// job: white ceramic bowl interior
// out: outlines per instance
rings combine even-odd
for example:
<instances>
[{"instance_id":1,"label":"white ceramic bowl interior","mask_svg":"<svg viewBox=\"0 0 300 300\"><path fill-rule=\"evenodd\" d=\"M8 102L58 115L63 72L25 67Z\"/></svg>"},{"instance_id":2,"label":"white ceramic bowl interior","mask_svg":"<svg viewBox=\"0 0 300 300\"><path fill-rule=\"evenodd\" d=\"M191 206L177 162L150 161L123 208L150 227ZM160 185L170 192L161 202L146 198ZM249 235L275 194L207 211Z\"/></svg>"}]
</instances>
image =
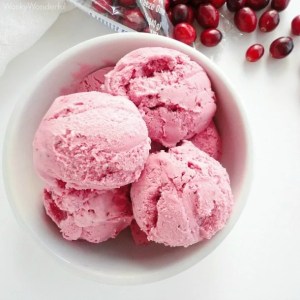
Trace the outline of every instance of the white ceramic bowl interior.
<instances>
[{"instance_id":1,"label":"white ceramic bowl interior","mask_svg":"<svg viewBox=\"0 0 300 300\"><path fill-rule=\"evenodd\" d=\"M149 34L135 33L122 33L109 35L89 40L76 46L61 54L47 65L39 74L26 93L22 94L9 123L5 141L4 158L4 178L8 198L17 218L23 226L56 257L82 274L105 283L120 284L130 284L151 282L172 276L188 268L201 260L219 245L235 224L245 204L251 176L251 147L245 117L240 106L240 101L233 88L221 71L207 58L199 52L190 47L171 39ZM92 244L82 241L70 242L63 239L55 226L45 215L42 203L42 182L35 172L32 160L32 140L39 123L54 99L59 96L63 88L68 87L80 80L84 74L101 67L115 64L123 55L139 47L158 46L176 49L188 55L205 68L211 80L218 99L218 108L216 121L222 137L223 145L222 163L227 169L230 176L233 193L236 201L232 215L226 227L210 240L202 242L187 248L172 248L153 243L148 247L135 246L130 236L129 230L123 232L115 239L99 244Z\"/></svg>"}]
</instances>

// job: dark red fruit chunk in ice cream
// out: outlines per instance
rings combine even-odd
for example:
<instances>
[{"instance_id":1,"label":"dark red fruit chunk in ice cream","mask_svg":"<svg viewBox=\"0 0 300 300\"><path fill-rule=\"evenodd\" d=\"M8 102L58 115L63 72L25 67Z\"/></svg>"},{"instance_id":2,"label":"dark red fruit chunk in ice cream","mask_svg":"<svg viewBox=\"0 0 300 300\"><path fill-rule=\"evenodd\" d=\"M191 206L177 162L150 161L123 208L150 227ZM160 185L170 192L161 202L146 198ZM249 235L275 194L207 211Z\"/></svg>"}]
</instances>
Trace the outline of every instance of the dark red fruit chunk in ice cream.
<instances>
[{"instance_id":1,"label":"dark red fruit chunk in ice cream","mask_svg":"<svg viewBox=\"0 0 300 300\"><path fill-rule=\"evenodd\" d=\"M56 222L58 223L65 219L66 219L67 215L65 211L61 210L53 201L54 200L51 200L49 208L51 211L51 213ZM45 199L51 199L51 193L46 190L44 190L44 195Z\"/></svg>"},{"instance_id":2,"label":"dark red fruit chunk in ice cream","mask_svg":"<svg viewBox=\"0 0 300 300\"><path fill-rule=\"evenodd\" d=\"M273 58L280 59L285 57L289 55L292 51L294 46L293 41L294 40L290 37L280 37L272 42L269 49L270 53Z\"/></svg>"},{"instance_id":3,"label":"dark red fruit chunk in ice cream","mask_svg":"<svg viewBox=\"0 0 300 300\"><path fill-rule=\"evenodd\" d=\"M246 59L250 62L255 62L257 61L263 56L264 52L264 47L260 44L254 44L247 49L246 54Z\"/></svg>"},{"instance_id":4,"label":"dark red fruit chunk in ice cream","mask_svg":"<svg viewBox=\"0 0 300 300\"><path fill-rule=\"evenodd\" d=\"M245 8L242 8L235 13L234 20L235 24L240 31L249 33L254 31L257 25L257 18L255 13L252 9L248 7L243 7Z\"/></svg>"}]
</instances>

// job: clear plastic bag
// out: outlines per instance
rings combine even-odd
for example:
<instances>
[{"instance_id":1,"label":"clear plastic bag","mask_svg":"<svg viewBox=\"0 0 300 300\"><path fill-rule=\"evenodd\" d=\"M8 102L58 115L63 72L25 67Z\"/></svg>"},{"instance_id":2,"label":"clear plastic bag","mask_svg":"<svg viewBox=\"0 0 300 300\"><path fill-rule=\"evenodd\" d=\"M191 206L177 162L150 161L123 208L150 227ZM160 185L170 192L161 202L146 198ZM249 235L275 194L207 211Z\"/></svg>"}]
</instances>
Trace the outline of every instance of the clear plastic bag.
<instances>
[{"instance_id":1,"label":"clear plastic bag","mask_svg":"<svg viewBox=\"0 0 300 300\"><path fill-rule=\"evenodd\" d=\"M68 0L76 6L101 22L105 25L118 32L133 31L152 33L170 37L173 31L172 24L170 23L165 10L164 0Z\"/></svg>"}]
</instances>

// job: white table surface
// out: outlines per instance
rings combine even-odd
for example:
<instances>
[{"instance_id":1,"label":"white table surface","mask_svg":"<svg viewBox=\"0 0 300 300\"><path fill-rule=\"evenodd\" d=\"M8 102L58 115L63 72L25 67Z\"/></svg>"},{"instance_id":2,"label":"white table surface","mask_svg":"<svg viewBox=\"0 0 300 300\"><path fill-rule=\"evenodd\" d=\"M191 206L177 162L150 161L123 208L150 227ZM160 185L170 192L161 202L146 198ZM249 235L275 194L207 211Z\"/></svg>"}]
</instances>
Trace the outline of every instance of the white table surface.
<instances>
[{"instance_id":1,"label":"white table surface","mask_svg":"<svg viewBox=\"0 0 300 300\"><path fill-rule=\"evenodd\" d=\"M254 178L247 206L234 229L220 246L209 256L187 271L168 279L151 284L134 286L115 286L105 285L79 277L63 267L29 237L16 222L5 195L1 177L0 194L0 289L0 299L6 300L89 299L150 299L203 299L208 300L259 299L300 300L300 51L300 37L295 38L295 49L288 58L276 61L267 57L269 53L259 62L252 64L244 62L244 53L248 45L257 40L268 46L274 38L288 34L291 18L300 13L299 0L293 0L288 8L282 15L280 27L274 32L267 34L255 33L250 35L227 37L223 45L205 52L224 70L235 85L241 96L249 121L253 137L254 151ZM0 139L2 148L6 124L14 106L18 101L22 101L22 90L27 86L34 76L47 62L66 49L86 39L109 33L111 31L77 9L62 15L44 36L31 48L13 60L0 80Z\"/></svg>"}]
</instances>

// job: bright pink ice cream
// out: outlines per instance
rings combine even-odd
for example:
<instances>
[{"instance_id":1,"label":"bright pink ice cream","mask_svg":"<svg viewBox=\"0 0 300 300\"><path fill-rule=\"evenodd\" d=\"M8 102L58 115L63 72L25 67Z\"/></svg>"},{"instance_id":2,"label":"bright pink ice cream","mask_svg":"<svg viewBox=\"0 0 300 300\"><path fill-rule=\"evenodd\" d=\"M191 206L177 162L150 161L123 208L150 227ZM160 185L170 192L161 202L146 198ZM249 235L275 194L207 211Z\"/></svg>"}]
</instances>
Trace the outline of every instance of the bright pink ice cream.
<instances>
[{"instance_id":1,"label":"bright pink ice cream","mask_svg":"<svg viewBox=\"0 0 300 300\"><path fill-rule=\"evenodd\" d=\"M36 169L42 178L52 186L59 180L66 182L66 188L107 190L126 185L138 179L149 153L150 143L146 125L135 105L124 96L112 96L105 93L95 92L89 92L62 96L56 99L44 117L35 135L33 145L33 156Z\"/></svg>"},{"instance_id":2,"label":"bright pink ice cream","mask_svg":"<svg viewBox=\"0 0 300 300\"><path fill-rule=\"evenodd\" d=\"M209 239L218 231L223 228L230 215L233 204L233 199L228 174L218 161L196 147L190 142L186 141L180 146L172 148L167 152L162 151L150 154L140 179L132 184L131 197L134 217L138 225L147 235L147 239L170 246L182 246L186 247L205 239Z\"/></svg>"},{"instance_id":3,"label":"bright pink ice cream","mask_svg":"<svg viewBox=\"0 0 300 300\"><path fill-rule=\"evenodd\" d=\"M221 138L215 125L213 121L208 125L208 127L190 139L190 140L196 147L205 152L215 159L219 160L221 156Z\"/></svg>"},{"instance_id":4,"label":"bright pink ice cream","mask_svg":"<svg viewBox=\"0 0 300 300\"><path fill-rule=\"evenodd\" d=\"M128 187L124 187L103 192L95 190L80 190L60 188L47 187L44 191L44 204L46 212L59 228L64 238L68 240L73 240L82 239L90 242L97 243L105 241L110 238L116 237L120 231L129 226L132 220L132 212L131 205L129 201L129 191Z\"/></svg>"},{"instance_id":5,"label":"bright pink ice cream","mask_svg":"<svg viewBox=\"0 0 300 300\"><path fill-rule=\"evenodd\" d=\"M212 90L210 81L206 73L200 65L193 61L186 55L175 50L157 47L139 48L129 53L119 60L115 67L112 71L105 75L105 87L107 92L114 95L127 95L137 106L142 113L148 128L150 138L155 141L159 142L167 147L175 146L179 141L190 138L207 127L216 111L215 96Z\"/></svg>"},{"instance_id":6,"label":"bright pink ice cream","mask_svg":"<svg viewBox=\"0 0 300 300\"><path fill-rule=\"evenodd\" d=\"M103 76L113 69L113 67L106 67L95 71L86 76L79 84L77 90L77 92L85 92L96 91L103 92L103 90L102 86L104 83L105 77Z\"/></svg>"}]
</instances>

